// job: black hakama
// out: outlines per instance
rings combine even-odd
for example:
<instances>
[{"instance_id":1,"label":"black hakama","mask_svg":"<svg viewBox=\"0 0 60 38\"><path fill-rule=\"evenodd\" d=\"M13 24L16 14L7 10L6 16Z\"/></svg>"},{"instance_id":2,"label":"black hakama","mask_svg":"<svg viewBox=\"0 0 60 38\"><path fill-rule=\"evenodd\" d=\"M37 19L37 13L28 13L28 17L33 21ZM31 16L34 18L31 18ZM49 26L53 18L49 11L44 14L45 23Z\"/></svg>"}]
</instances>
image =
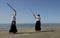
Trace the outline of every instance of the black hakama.
<instances>
[{"instance_id":1,"label":"black hakama","mask_svg":"<svg viewBox=\"0 0 60 38\"><path fill-rule=\"evenodd\" d=\"M16 21L12 21L11 26L9 32L10 33L16 33L17 31L16 25Z\"/></svg>"},{"instance_id":2,"label":"black hakama","mask_svg":"<svg viewBox=\"0 0 60 38\"><path fill-rule=\"evenodd\" d=\"M40 31L41 29L41 22L40 21L36 21L35 27L35 31Z\"/></svg>"}]
</instances>

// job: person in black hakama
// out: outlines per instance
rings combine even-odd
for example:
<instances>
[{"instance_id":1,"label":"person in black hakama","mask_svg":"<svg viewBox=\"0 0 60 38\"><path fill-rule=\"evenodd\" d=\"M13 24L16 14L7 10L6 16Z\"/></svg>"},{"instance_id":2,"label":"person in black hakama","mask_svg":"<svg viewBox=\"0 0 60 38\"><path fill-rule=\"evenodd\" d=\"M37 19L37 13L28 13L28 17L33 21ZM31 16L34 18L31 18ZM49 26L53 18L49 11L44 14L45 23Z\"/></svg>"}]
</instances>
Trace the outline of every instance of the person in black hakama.
<instances>
[{"instance_id":1,"label":"person in black hakama","mask_svg":"<svg viewBox=\"0 0 60 38\"><path fill-rule=\"evenodd\" d=\"M16 12L15 10L12 17L12 21L11 26L9 32L10 33L14 33L14 35L17 31L16 24Z\"/></svg>"},{"instance_id":2,"label":"person in black hakama","mask_svg":"<svg viewBox=\"0 0 60 38\"><path fill-rule=\"evenodd\" d=\"M41 19L39 13L36 17L34 13L33 13L34 18L35 16L36 22L35 27L35 31L40 31L41 29Z\"/></svg>"}]
</instances>

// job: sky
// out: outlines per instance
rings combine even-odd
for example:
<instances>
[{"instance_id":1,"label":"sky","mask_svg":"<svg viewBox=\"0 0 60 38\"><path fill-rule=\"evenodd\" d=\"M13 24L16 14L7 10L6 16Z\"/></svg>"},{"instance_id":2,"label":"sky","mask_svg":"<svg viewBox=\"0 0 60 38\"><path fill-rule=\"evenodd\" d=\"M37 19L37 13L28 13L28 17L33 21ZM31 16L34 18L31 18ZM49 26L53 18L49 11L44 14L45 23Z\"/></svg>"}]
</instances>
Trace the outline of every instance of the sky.
<instances>
[{"instance_id":1,"label":"sky","mask_svg":"<svg viewBox=\"0 0 60 38\"><path fill-rule=\"evenodd\" d=\"M12 20L11 19L12 17L13 10L6 3L9 3L17 11L17 16L16 16L16 23L35 23L35 19L34 16L32 15L32 11L35 13L35 15L40 14L41 15L41 23L60 23L60 0L0 0L0 25L1 23L9 23L10 24ZM31 11L31 10L33 10Z\"/></svg>"}]
</instances>

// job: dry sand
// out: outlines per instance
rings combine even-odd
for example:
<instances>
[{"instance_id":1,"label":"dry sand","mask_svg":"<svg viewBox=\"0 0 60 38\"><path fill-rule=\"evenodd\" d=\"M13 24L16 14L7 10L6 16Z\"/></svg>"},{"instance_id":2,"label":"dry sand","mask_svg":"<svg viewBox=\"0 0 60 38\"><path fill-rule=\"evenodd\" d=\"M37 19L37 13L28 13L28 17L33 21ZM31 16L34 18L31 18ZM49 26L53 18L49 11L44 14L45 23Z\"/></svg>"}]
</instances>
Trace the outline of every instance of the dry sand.
<instances>
[{"instance_id":1,"label":"dry sand","mask_svg":"<svg viewBox=\"0 0 60 38\"><path fill-rule=\"evenodd\" d=\"M9 34L8 31L0 31L0 38L60 38L60 28L58 27L56 28L41 28L43 29L39 32L35 32L34 29L31 29L27 30L29 29L23 30L17 30L19 31L15 34Z\"/></svg>"}]
</instances>

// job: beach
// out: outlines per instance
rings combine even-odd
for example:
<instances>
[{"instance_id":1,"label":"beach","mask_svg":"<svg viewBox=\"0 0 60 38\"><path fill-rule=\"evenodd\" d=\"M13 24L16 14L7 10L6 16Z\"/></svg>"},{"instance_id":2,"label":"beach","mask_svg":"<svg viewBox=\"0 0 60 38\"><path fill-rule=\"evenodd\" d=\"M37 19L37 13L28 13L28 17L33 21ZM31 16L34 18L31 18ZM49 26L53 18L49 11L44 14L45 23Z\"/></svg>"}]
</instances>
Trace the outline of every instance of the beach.
<instances>
[{"instance_id":1,"label":"beach","mask_svg":"<svg viewBox=\"0 0 60 38\"><path fill-rule=\"evenodd\" d=\"M9 31L0 31L0 38L60 38L60 27L55 27L53 28L41 28L43 29L39 32L35 32L35 30L33 29L31 29L19 30L18 31L16 34L9 34Z\"/></svg>"}]
</instances>

